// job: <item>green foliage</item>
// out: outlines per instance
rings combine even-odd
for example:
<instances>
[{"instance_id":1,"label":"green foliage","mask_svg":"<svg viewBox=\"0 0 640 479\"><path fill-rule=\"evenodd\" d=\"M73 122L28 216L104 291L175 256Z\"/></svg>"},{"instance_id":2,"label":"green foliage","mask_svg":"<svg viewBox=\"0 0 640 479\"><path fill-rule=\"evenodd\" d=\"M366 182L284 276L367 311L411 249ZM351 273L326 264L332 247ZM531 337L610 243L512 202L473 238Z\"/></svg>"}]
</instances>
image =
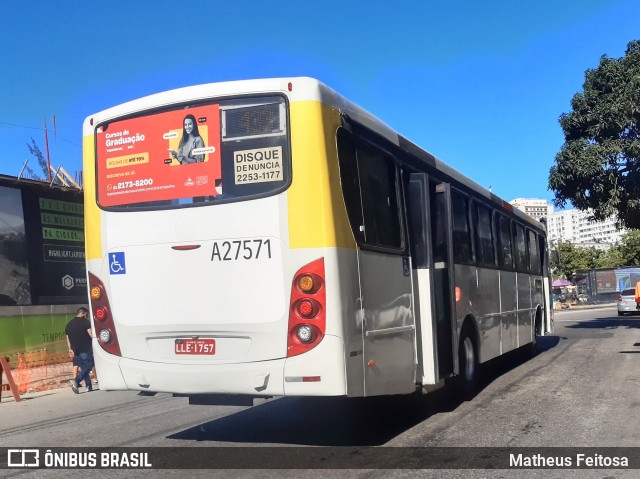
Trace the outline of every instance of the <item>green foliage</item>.
<instances>
[{"instance_id":1,"label":"green foliage","mask_svg":"<svg viewBox=\"0 0 640 479\"><path fill-rule=\"evenodd\" d=\"M617 245L604 252L597 262L597 268L615 268L625 266L627 266L624 261L620 251L620 249Z\"/></svg>"},{"instance_id":2,"label":"green foliage","mask_svg":"<svg viewBox=\"0 0 640 479\"><path fill-rule=\"evenodd\" d=\"M619 266L636 266L640 265L640 231L631 231L623 235L620 243L615 248L620 256L622 264Z\"/></svg>"},{"instance_id":3,"label":"green foliage","mask_svg":"<svg viewBox=\"0 0 640 479\"><path fill-rule=\"evenodd\" d=\"M43 175L42 179L48 179L48 167L47 162L43 154L33 138L31 138L31 143L27 143L28 151L34 156L35 156L42 171Z\"/></svg>"},{"instance_id":4,"label":"green foliage","mask_svg":"<svg viewBox=\"0 0 640 479\"><path fill-rule=\"evenodd\" d=\"M558 253L558 259L557 263L553 265L554 269L554 277L558 278L571 279L573 273L580 270L584 270L600 268L614 268L632 266L640 266L640 231L630 231L623 235L619 243L615 244L607 251L599 250L593 247L580 247L567 242L560 242L554 247Z\"/></svg>"},{"instance_id":5,"label":"green foliage","mask_svg":"<svg viewBox=\"0 0 640 479\"><path fill-rule=\"evenodd\" d=\"M559 120L565 136L565 142L555 159L555 164L550 170L549 187L555 194L554 204L560 208L571 202L578 210L592 209L595 219L602 220L616 214L622 226L640 230L640 41L633 41L628 44L625 56L615 59L603 55L597 68L586 70L583 91L575 94L571 102L573 112L562 114Z\"/></svg>"},{"instance_id":6,"label":"green foliage","mask_svg":"<svg viewBox=\"0 0 640 479\"><path fill-rule=\"evenodd\" d=\"M593 247L578 247L568 242L561 242L556 245L556 249L558 253L558 262L555 266L554 276L566 279L571 280L573 273L580 270L594 269L598 267L598 262L604 252Z\"/></svg>"}]
</instances>

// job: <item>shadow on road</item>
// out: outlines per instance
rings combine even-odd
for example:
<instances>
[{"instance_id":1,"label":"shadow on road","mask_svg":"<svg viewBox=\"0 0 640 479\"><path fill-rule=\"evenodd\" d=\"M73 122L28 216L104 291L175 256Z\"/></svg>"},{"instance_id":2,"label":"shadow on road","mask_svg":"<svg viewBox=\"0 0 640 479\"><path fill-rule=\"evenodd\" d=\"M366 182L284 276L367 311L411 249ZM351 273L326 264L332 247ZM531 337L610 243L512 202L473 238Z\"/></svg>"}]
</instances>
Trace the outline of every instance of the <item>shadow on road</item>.
<instances>
[{"instance_id":1,"label":"shadow on road","mask_svg":"<svg viewBox=\"0 0 640 479\"><path fill-rule=\"evenodd\" d=\"M537 352L539 353L544 352L550 350L558 345L561 339L567 339L559 336L546 336L542 337L537 337Z\"/></svg>"},{"instance_id":2,"label":"shadow on road","mask_svg":"<svg viewBox=\"0 0 640 479\"><path fill-rule=\"evenodd\" d=\"M579 333L583 338L585 334L600 339L614 336L611 331L618 329L623 329L636 330L640 329L640 317L630 318L625 318L617 316L598 318L585 321L576 322L575 324L566 325L565 327ZM637 339L635 335L629 337L629 345L630 349L619 351L620 354L640 354L640 342L632 343Z\"/></svg>"},{"instance_id":3,"label":"shadow on road","mask_svg":"<svg viewBox=\"0 0 640 479\"><path fill-rule=\"evenodd\" d=\"M419 394L365 398L352 398L338 397L280 398L185 430L167 437L175 440L325 446L375 446L382 445L436 414L454 411L464 400L455 394L452 388L446 387L426 395ZM500 376L522 365L528 358L518 350L486 363L480 389L483 389ZM560 337L538 337L538 354L548 350L559 343Z\"/></svg>"},{"instance_id":4,"label":"shadow on road","mask_svg":"<svg viewBox=\"0 0 640 479\"><path fill-rule=\"evenodd\" d=\"M640 329L640 316L633 319L629 318L617 317L610 317L593 319L586 321L581 321L574 324L564 326L569 329L594 329L609 330L621 328L634 329Z\"/></svg>"},{"instance_id":5,"label":"shadow on road","mask_svg":"<svg viewBox=\"0 0 640 479\"><path fill-rule=\"evenodd\" d=\"M454 410L462 401L451 397L446 388L424 396L418 395L365 398L350 398L340 397L280 398L210 422L205 423L170 436L170 439L243 443L268 443L323 446L374 446L384 444L399 434L415 426L435 413Z\"/></svg>"}]
</instances>

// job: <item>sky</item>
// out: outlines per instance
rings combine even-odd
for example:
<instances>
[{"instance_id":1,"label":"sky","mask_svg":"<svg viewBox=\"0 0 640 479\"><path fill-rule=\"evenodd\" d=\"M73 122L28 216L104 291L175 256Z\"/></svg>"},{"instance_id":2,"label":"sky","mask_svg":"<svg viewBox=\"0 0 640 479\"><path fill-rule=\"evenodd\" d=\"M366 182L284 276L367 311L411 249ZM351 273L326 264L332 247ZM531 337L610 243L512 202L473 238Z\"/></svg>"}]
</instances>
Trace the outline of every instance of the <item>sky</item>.
<instances>
[{"instance_id":1,"label":"sky","mask_svg":"<svg viewBox=\"0 0 640 479\"><path fill-rule=\"evenodd\" d=\"M111 0L107 2L69 0L58 2L2 2L3 23L0 38L0 174L18 176L26 159L35 172L42 171L26 146L33 139L45 153L44 128L46 122L51 163L54 167L63 166L73 177L82 170L82 123L86 117L121 103L165 90L204 83L252 78L313 76L372 113L407 138L506 200L518 198L554 199L547 187L549 170L564 141L558 118L571 110L570 99L582 89L586 69L596 68L602 55L619 59L630 41L640 39L640 3L636 0L497 0L486 2L474 0L341 0L300 1L219 0L180 2L171 1Z\"/></svg>"}]
</instances>

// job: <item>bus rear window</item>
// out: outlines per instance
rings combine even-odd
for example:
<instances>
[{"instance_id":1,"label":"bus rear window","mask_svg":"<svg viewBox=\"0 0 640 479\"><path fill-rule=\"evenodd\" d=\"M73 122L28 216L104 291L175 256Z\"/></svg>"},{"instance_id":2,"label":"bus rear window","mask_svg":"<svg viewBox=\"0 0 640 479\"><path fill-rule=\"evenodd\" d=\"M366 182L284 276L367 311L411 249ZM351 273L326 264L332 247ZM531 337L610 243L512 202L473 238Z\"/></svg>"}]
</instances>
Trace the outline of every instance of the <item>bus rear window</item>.
<instances>
[{"instance_id":1,"label":"bus rear window","mask_svg":"<svg viewBox=\"0 0 640 479\"><path fill-rule=\"evenodd\" d=\"M235 201L271 195L286 189L290 182L290 159L286 101L283 96L273 96L227 99L152 111L98 124L95 131L97 171L97 199L100 207L113 209L170 208L176 206Z\"/></svg>"}]
</instances>

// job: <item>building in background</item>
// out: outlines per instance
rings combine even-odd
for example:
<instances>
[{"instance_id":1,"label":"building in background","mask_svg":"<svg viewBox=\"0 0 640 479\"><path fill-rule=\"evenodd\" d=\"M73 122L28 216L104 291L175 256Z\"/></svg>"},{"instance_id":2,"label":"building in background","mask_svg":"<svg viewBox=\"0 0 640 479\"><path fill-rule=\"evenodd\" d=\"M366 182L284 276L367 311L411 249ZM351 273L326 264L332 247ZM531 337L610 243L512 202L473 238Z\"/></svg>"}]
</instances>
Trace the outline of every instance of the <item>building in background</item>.
<instances>
[{"instance_id":1,"label":"building in background","mask_svg":"<svg viewBox=\"0 0 640 479\"><path fill-rule=\"evenodd\" d=\"M574 245L587 247L590 246L605 250L621 240L621 238L628 230L618 228L616 224L616 217L611 217L603 221L598 221L590 220L591 212L572 209L553 213L547 219L548 239L553 242L568 242Z\"/></svg>"},{"instance_id":2,"label":"building in background","mask_svg":"<svg viewBox=\"0 0 640 479\"><path fill-rule=\"evenodd\" d=\"M532 217L539 221L542 218L547 217L552 214L554 210L553 205L551 205L544 199L518 198L510 201L510 204Z\"/></svg>"},{"instance_id":3,"label":"building in background","mask_svg":"<svg viewBox=\"0 0 640 479\"><path fill-rule=\"evenodd\" d=\"M515 207L538 220L546 218L548 237L549 241L554 243L567 242L577 246L593 246L600 249L607 249L620 240L627 230L616 227L616 217L612 217L602 221L590 221L591 211L581 211L574 209L555 212L553 206L543 199L518 198L509 202Z\"/></svg>"},{"instance_id":4,"label":"building in background","mask_svg":"<svg viewBox=\"0 0 640 479\"><path fill-rule=\"evenodd\" d=\"M49 354L59 354L68 361L68 355L64 328L79 306L84 306L88 303L87 292L84 243L84 217L83 194L79 189L53 185L45 182L0 175L0 354L9 357L13 367L18 354L36 351L45 351Z\"/></svg>"}]
</instances>

